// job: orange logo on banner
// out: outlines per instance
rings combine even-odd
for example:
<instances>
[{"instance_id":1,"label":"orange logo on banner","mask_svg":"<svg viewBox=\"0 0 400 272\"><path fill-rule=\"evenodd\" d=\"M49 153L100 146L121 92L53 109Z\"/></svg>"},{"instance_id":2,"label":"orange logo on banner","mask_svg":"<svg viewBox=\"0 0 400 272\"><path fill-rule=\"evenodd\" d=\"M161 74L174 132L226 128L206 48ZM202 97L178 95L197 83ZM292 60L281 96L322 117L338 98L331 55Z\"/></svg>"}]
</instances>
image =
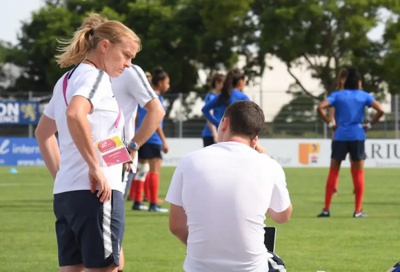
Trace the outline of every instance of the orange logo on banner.
<instances>
[{"instance_id":1,"label":"orange logo on banner","mask_svg":"<svg viewBox=\"0 0 400 272\"><path fill-rule=\"evenodd\" d=\"M307 165L311 163L317 163L318 161L318 154L320 151L320 144L312 143L300 143L299 146L299 163Z\"/></svg>"}]
</instances>

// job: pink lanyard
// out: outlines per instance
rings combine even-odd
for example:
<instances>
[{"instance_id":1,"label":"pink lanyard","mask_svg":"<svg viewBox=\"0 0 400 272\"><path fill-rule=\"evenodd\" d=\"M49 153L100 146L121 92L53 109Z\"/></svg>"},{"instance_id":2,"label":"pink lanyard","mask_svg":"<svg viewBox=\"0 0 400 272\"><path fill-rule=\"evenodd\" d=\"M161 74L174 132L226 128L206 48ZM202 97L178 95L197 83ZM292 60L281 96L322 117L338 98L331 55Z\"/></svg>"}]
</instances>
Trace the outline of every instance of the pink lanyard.
<instances>
[{"instance_id":1,"label":"pink lanyard","mask_svg":"<svg viewBox=\"0 0 400 272\"><path fill-rule=\"evenodd\" d=\"M68 104L66 96L66 92L68 84L68 78L70 74L71 70L69 71L68 71L63 80L63 95L66 106L68 107ZM114 124L115 128L118 128L118 125L120 121L121 115L121 109L119 105L118 106L118 110L119 108L118 115Z\"/></svg>"}]
</instances>

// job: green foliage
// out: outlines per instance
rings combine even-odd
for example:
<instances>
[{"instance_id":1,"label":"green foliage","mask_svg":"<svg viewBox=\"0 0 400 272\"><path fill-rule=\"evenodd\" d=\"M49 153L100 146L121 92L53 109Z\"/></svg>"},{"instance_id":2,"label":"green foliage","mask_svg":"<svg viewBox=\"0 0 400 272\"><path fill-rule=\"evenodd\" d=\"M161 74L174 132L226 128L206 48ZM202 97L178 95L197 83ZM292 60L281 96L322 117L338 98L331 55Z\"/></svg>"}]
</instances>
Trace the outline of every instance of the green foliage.
<instances>
[{"instance_id":1,"label":"green foliage","mask_svg":"<svg viewBox=\"0 0 400 272\"><path fill-rule=\"evenodd\" d=\"M25 22L22 27L22 33L19 39L19 44L13 48L6 61L15 64L23 68L24 72L22 76L17 80L15 85L9 91L23 90L26 91L46 91L51 92L55 83L64 71L57 67L54 56L56 52L58 38L65 38L72 34L77 26L79 26L81 19L74 13L72 13L63 7L56 7L48 5L33 13L31 22Z\"/></svg>"},{"instance_id":2,"label":"green foliage","mask_svg":"<svg viewBox=\"0 0 400 272\"><path fill-rule=\"evenodd\" d=\"M142 40L143 49L133 61L148 71L161 64L171 76L171 92L203 91L208 89L198 84L198 70L202 69L208 73L223 69L229 69L237 63L240 54L246 58L245 70L250 79L262 74L266 65L265 54L277 55L288 67L288 71L302 63L306 63L314 78L320 79L324 90L329 92L335 89L335 78L340 68L346 65L356 65L364 76L363 85L365 89L375 93L379 98L387 86L391 92L399 92L400 84L398 77L400 66L396 61L400 54L399 22L395 20L388 22L384 41L371 41L367 35L382 20L381 15L382 7L396 14L400 14L400 8L397 2L388 0L350 0L346 1L314 0L229 0L222 1L208 0L85 0L47 0L45 6L32 14L32 20L24 23L18 45L11 49L7 49L7 56L0 60L13 63L23 68L24 72L9 90L51 91L56 81L64 71L58 68L54 60L57 45L56 38L69 38L88 12L98 12L111 19L119 20L133 29ZM292 74L297 84L303 92L318 99L323 97L312 94L312 90L307 90L296 77Z\"/></svg>"},{"instance_id":3,"label":"green foliage","mask_svg":"<svg viewBox=\"0 0 400 272\"><path fill-rule=\"evenodd\" d=\"M400 14L400 6L398 5L393 8L392 12L394 13L395 18L389 19L386 23L386 31L384 37L386 53L384 57L384 65L383 72L385 75L385 79L388 84L389 90L392 93L400 93L400 79L399 75L400 71L400 64L398 60L400 56L400 23L396 18L398 18Z\"/></svg>"},{"instance_id":4,"label":"green foliage","mask_svg":"<svg viewBox=\"0 0 400 272\"><path fill-rule=\"evenodd\" d=\"M326 93L335 89L335 77L342 66L349 65L357 66L364 77L363 84L366 90L379 93L383 90L381 83L382 79L382 47L379 42L371 41L366 34L378 24L378 11L387 1L362 1L356 0L346 1L294 0L290 1L262 0L255 0L259 11L261 33L260 50L262 54L268 53L278 56L290 68L298 65L299 61L308 65L308 69L312 71L313 77L320 79ZM300 82L297 82L306 93L310 94L310 90L305 89Z\"/></svg>"},{"instance_id":5,"label":"green foliage","mask_svg":"<svg viewBox=\"0 0 400 272\"><path fill-rule=\"evenodd\" d=\"M241 39L240 26L252 0L243 0L238 3L234 0L224 1L198 0L151 0L123 1L101 0L66 0L62 1L48 0L47 5L32 15L32 21L24 24L18 46L14 47L13 54L6 60L23 68L25 73L10 90L51 91L56 81L64 71L57 68L54 58L57 45L57 38L70 38L73 32L80 24L84 16L89 12L97 12L111 19L119 20L134 30L142 40L143 49L133 61L149 72L156 66L161 65L171 75L171 92L189 92L196 88L198 79L198 69L203 68L211 71L223 67L229 68L235 64L237 59L236 53L231 50Z\"/></svg>"}]
</instances>

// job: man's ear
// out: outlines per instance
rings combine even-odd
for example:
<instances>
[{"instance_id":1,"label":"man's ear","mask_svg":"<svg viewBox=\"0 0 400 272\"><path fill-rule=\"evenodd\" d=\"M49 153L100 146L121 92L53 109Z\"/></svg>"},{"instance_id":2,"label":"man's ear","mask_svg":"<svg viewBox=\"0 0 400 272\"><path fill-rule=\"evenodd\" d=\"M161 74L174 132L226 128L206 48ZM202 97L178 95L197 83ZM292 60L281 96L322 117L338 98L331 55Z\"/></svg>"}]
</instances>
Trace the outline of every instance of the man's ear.
<instances>
[{"instance_id":1,"label":"man's ear","mask_svg":"<svg viewBox=\"0 0 400 272\"><path fill-rule=\"evenodd\" d=\"M255 148L257 144L258 140L258 136L257 136L251 140L250 145L251 148Z\"/></svg>"},{"instance_id":2,"label":"man's ear","mask_svg":"<svg viewBox=\"0 0 400 272\"><path fill-rule=\"evenodd\" d=\"M224 132L228 129L229 125L229 119L225 117L223 117L219 126L218 129L220 129Z\"/></svg>"}]
</instances>

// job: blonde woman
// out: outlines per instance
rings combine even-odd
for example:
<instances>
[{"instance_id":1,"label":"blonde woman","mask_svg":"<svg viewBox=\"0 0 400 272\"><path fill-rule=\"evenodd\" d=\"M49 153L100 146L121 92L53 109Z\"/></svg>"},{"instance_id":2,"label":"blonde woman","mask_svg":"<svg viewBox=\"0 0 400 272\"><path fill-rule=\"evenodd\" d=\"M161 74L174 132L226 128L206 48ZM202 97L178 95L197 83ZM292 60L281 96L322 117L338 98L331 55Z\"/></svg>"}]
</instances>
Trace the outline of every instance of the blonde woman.
<instances>
[{"instance_id":1,"label":"blonde woman","mask_svg":"<svg viewBox=\"0 0 400 272\"><path fill-rule=\"evenodd\" d=\"M71 70L61 77L55 85L52 98L45 110L36 130L36 135L43 158L49 171L54 179L54 208L60 272L80 272L84 270L90 272L116 271L119 264L120 249L124 231L124 203L121 182L122 163L108 166L99 156L95 146L96 142L113 137L121 137L124 124L124 116L113 94L110 78L117 77L129 66L141 46L140 40L134 32L118 21L106 21L93 28L92 23L99 15L93 14L86 19L80 29L75 32L71 40L61 43L60 53L56 58L60 68L74 66ZM59 138L59 148L55 135L57 131Z\"/></svg>"}]
</instances>

